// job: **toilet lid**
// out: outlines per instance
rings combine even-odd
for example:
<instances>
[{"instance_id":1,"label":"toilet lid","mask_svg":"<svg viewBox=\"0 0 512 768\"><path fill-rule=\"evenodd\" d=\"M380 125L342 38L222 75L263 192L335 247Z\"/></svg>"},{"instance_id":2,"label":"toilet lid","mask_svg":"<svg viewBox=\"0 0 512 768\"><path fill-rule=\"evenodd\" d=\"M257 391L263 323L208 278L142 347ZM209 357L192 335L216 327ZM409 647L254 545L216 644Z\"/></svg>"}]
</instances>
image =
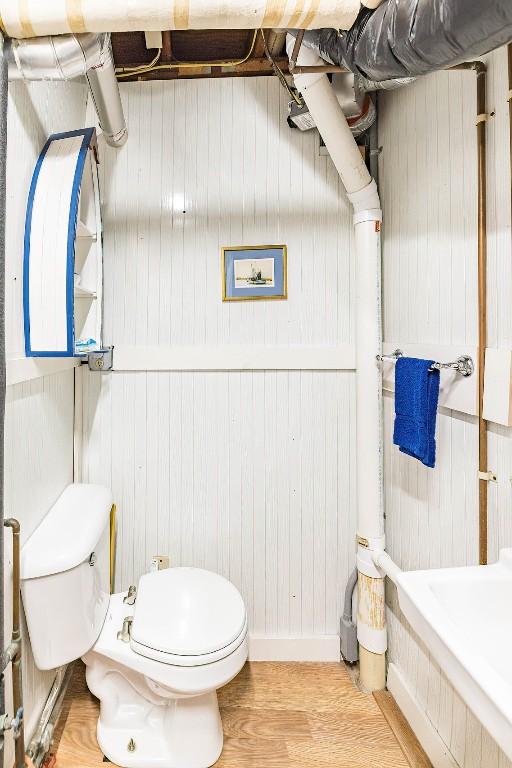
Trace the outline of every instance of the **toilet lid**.
<instances>
[{"instance_id":1,"label":"toilet lid","mask_svg":"<svg viewBox=\"0 0 512 768\"><path fill-rule=\"evenodd\" d=\"M245 605L239 592L228 580L212 572L196 568L176 567L144 575L139 582L131 634L133 650L143 651L139 646L177 656L199 656L216 652L233 643L241 635L246 623Z\"/></svg>"}]
</instances>

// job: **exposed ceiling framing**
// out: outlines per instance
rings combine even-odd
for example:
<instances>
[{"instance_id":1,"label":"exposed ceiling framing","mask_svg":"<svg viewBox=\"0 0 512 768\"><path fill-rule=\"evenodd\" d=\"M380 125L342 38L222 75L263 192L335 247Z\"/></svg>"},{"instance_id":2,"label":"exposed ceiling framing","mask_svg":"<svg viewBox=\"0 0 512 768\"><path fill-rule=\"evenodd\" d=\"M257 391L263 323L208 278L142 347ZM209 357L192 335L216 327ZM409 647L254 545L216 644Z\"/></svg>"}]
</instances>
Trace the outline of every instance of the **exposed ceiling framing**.
<instances>
[{"instance_id":1,"label":"exposed ceiling framing","mask_svg":"<svg viewBox=\"0 0 512 768\"><path fill-rule=\"evenodd\" d=\"M190 30L185 31L162 32L162 49L155 68L148 67L155 58L156 50L147 49L144 32L112 33L112 44L116 69L124 82L138 80L229 77L273 75L272 63L266 55L262 31L246 30ZM285 31L263 30L269 51L284 74L288 74L288 59L284 53ZM131 72L136 67L139 71Z\"/></svg>"}]
</instances>

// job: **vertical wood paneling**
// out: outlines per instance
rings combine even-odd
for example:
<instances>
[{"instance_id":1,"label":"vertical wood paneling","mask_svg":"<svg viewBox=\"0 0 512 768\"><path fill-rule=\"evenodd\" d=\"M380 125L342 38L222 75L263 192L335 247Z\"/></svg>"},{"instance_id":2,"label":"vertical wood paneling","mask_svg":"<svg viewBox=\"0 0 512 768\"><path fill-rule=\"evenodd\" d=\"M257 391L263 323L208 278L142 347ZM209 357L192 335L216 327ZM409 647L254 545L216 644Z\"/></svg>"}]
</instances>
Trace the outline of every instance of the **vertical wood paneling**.
<instances>
[{"instance_id":1,"label":"vertical wood paneling","mask_svg":"<svg viewBox=\"0 0 512 768\"><path fill-rule=\"evenodd\" d=\"M418 79L412 87L379 96L380 178L384 212L384 337L387 342L477 345L477 229L475 110L476 85L473 73L444 72ZM393 400L384 396L386 527L388 548L392 557L405 569L462 565L478 563L477 420L455 412L443 411L438 415L436 470L428 470L392 448ZM511 766L453 689L401 614L393 589L389 590L390 659L401 668L422 707L461 768ZM511 346L510 184L506 54L505 47L488 56L489 74L488 111L495 111L495 117L488 122L488 286L489 346ZM500 547L512 545L510 464L512 459L511 429L490 425L489 444L489 467L498 473L498 482L489 486L489 561L496 558Z\"/></svg>"},{"instance_id":2,"label":"vertical wood paneling","mask_svg":"<svg viewBox=\"0 0 512 768\"><path fill-rule=\"evenodd\" d=\"M105 338L108 343L200 345L234 344L327 345L352 341L352 228L349 206L330 158L319 155L318 136L288 129L286 94L274 78L222 80L132 84L120 86L131 139L121 152L102 146L105 276ZM173 564L192 564L221 572L240 588L248 606L252 633L265 636L336 634L345 583L354 562L355 512L353 480L354 408L353 373L313 371L218 372L118 373L103 378L84 372L84 481L104 482L114 489L119 518L116 588L123 589L147 570L152 553L169 553ZM221 298L220 250L222 245L287 243L289 300L223 304Z\"/></svg>"},{"instance_id":3,"label":"vertical wood paneling","mask_svg":"<svg viewBox=\"0 0 512 768\"><path fill-rule=\"evenodd\" d=\"M291 130L286 123L287 95L273 78L236 78L212 81L122 84L121 89L131 140L121 152L102 145L102 189L104 224L105 294L105 341L120 344L170 344L183 345L254 344L333 345L352 341L351 217L348 202L330 158L319 155L318 134ZM289 300L223 304L220 300L220 250L222 246L281 243L288 245L289 267Z\"/></svg>"},{"instance_id":4,"label":"vertical wood paneling","mask_svg":"<svg viewBox=\"0 0 512 768\"><path fill-rule=\"evenodd\" d=\"M354 561L354 526L352 480L346 465L353 434L353 373L311 372L114 373L111 377L84 372L85 438L83 482L104 483L113 489L119 516L116 589L124 589L148 569L152 554L169 553L173 564L206 567L224 574L240 588L248 607L252 632L261 635L324 635L337 633L344 584ZM118 418L125 423L122 452L108 451L104 437L119 430Z\"/></svg>"},{"instance_id":5,"label":"vertical wood paneling","mask_svg":"<svg viewBox=\"0 0 512 768\"><path fill-rule=\"evenodd\" d=\"M66 486L73 481L73 425L74 373L70 370L55 375L10 387L7 391L5 443L5 515L16 517L21 523L22 542L27 539ZM9 83L7 174L6 261L6 345L8 358L24 357L22 298L23 240L26 204L29 186L36 160L49 133L84 127L86 90L83 83L30 83L17 81ZM34 665L26 630L23 666L23 681L25 700L25 731L29 739L36 724L53 680L52 672L40 672ZM7 638L11 627L12 584L11 537L6 534L5 613L5 630ZM5 763L12 764L14 759L12 737L7 733ZM13 712L10 700L10 670L7 670L8 711Z\"/></svg>"}]
</instances>

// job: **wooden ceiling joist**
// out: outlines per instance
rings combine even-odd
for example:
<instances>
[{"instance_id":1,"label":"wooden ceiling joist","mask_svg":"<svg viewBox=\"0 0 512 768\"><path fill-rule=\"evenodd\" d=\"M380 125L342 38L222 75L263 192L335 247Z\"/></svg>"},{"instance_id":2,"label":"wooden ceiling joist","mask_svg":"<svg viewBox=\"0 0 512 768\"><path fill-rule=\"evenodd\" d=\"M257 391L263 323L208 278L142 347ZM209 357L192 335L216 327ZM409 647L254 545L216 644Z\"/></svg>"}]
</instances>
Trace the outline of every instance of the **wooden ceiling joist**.
<instances>
[{"instance_id":1,"label":"wooden ceiling joist","mask_svg":"<svg viewBox=\"0 0 512 768\"><path fill-rule=\"evenodd\" d=\"M162 49L156 68L148 68L155 56L155 50L146 49L144 32L113 33L112 44L116 68L123 81L148 80L160 80L207 77L260 76L273 74L272 64L265 52L265 45L262 34L253 30L192 30L188 31L166 31L162 33ZM285 34L266 29L265 36L269 50L284 73L288 74L288 59L283 54Z\"/></svg>"}]
</instances>

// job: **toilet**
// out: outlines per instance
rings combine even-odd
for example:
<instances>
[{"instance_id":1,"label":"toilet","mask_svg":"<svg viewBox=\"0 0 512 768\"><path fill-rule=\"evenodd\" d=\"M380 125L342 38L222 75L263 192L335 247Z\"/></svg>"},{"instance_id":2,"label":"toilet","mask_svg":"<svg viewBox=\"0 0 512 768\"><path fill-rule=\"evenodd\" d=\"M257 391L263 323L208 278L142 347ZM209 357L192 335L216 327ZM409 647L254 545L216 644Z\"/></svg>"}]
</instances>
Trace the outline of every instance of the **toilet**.
<instances>
[{"instance_id":1,"label":"toilet","mask_svg":"<svg viewBox=\"0 0 512 768\"><path fill-rule=\"evenodd\" d=\"M96 734L101 750L111 762L127 768L206 768L217 762L223 747L223 732L216 691L234 678L243 667L248 655L247 614L241 594L228 580L210 571L189 567L176 567L143 575L137 586L124 593L110 595L110 540L109 523L112 498L110 490L98 485L74 484L67 488L21 550L22 597L36 666L46 671L83 657L88 688L101 702Z\"/></svg>"}]
</instances>

